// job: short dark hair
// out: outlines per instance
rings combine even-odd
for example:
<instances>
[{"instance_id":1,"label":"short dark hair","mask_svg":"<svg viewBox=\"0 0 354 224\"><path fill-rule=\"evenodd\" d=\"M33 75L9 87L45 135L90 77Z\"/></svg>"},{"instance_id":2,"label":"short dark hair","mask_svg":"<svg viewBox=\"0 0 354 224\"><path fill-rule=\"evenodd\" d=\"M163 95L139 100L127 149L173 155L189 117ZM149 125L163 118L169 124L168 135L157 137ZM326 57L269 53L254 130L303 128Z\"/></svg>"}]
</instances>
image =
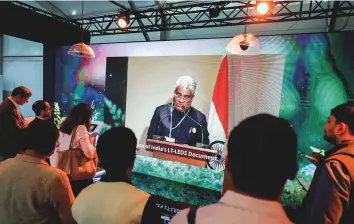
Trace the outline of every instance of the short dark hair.
<instances>
[{"instance_id":1,"label":"short dark hair","mask_svg":"<svg viewBox=\"0 0 354 224\"><path fill-rule=\"evenodd\" d=\"M342 122L348 125L350 133L353 134L354 134L354 106L353 102L346 102L348 103L341 104L337 106L331 110L331 115L332 115L336 118L336 122L337 124Z\"/></svg>"},{"instance_id":2,"label":"short dark hair","mask_svg":"<svg viewBox=\"0 0 354 224\"><path fill-rule=\"evenodd\" d=\"M29 88L28 88L24 86L21 86L14 88L12 92L11 96L16 97L14 96L20 95L21 98L30 97L32 96L32 93Z\"/></svg>"},{"instance_id":3,"label":"short dark hair","mask_svg":"<svg viewBox=\"0 0 354 224\"><path fill-rule=\"evenodd\" d=\"M108 171L112 171L123 175L129 167L133 167L136 154L137 140L136 136L131 129L124 127L114 127L104 133L98 140L97 147L96 147L101 167Z\"/></svg>"},{"instance_id":4,"label":"short dark hair","mask_svg":"<svg viewBox=\"0 0 354 224\"><path fill-rule=\"evenodd\" d=\"M41 100L37 100L39 101L35 101L32 106L32 110L33 110L36 116L39 116L41 112L41 111L46 109L46 107L45 103L49 103L47 101Z\"/></svg>"},{"instance_id":5,"label":"short dark hair","mask_svg":"<svg viewBox=\"0 0 354 224\"><path fill-rule=\"evenodd\" d=\"M288 121L268 114L260 114L248 118L243 121L231 131L228 141L228 158L227 169L231 172L235 188L241 191L260 198L264 198L274 200L282 191L287 180L295 177L298 168L297 159L297 140L295 132L291 127Z\"/></svg>"},{"instance_id":6,"label":"short dark hair","mask_svg":"<svg viewBox=\"0 0 354 224\"><path fill-rule=\"evenodd\" d=\"M24 150L29 149L36 151L39 154L48 156L52 154L59 136L59 131L54 123L40 120L35 122L31 122L23 131L22 140L22 146Z\"/></svg>"},{"instance_id":7,"label":"short dark hair","mask_svg":"<svg viewBox=\"0 0 354 224\"><path fill-rule=\"evenodd\" d=\"M69 111L68 115L61 125L59 130L62 132L70 135L72 133L73 129L79 125L83 125L87 127L88 132L90 128L89 123L90 125L90 120L92 116L93 112L93 110L89 104L85 103L79 103Z\"/></svg>"}]
</instances>

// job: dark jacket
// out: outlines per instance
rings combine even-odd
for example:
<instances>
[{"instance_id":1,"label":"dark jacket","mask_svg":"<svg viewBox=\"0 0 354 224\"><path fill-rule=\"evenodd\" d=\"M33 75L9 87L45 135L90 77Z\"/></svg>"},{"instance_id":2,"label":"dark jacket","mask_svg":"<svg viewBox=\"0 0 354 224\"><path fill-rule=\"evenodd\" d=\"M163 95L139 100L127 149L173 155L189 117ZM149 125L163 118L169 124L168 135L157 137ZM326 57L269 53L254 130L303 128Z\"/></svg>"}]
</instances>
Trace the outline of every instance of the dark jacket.
<instances>
[{"instance_id":1,"label":"dark jacket","mask_svg":"<svg viewBox=\"0 0 354 224\"><path fill-rule=\"evenodd\" d=\"M354 202L353 198L354 188L354 143L347 143L336 147L329 151L323 159L318 165L316 170L310 187L304 201L302 219L299 223L318 224L339 224L354 223Z\"/></svg>"},{"instance_id":2,"label":"dark jacket","mask_svg":"<svg viewBox=\"0 0 354 224\"><path fill-rule=\"evenodd\" d=\"M172 103L170 103L157 107L151 120L147 135L147 139L152 139L153 135L164 136L169 137L170 131L171 129L171 137L174 138L176 143L181 144L196 145L196 143L202 143L208 145L209 143L209 133L207 127L207 122L206 117L203 113L192 107L188 111L188 116L184 113L172 109ZM171 117L172 119L172 129L171 126ZM180 121L183 119L182 123Z\"/></svg>"},{"instance_id":3,"label":"dark jacket","mask_svg":"<svg viewBox=\"0 0 354 224\"><path fill-rule=\"evenodd\" d=\"M40 122L47 123L48 125L52 125L56 127L57 129L57 126L55 124L53 119L51 118L49 118L45 120L43 120L37 117L34 117L36 118L27 125L31 125L35 123Z\"/></svg>"},{"instance_id":4,"label":"dark jacket","mask_svg":"<svg viewBox=\"0 0 354 224\"><path fill-rule=\"evenodd\" d=\"M0 104L0 156L4 158L12 158L16 156L20 149L20 146L22 130L25 128L24 120L22 116L13 103L7 98Z\"/></svg>"}]
</instances>

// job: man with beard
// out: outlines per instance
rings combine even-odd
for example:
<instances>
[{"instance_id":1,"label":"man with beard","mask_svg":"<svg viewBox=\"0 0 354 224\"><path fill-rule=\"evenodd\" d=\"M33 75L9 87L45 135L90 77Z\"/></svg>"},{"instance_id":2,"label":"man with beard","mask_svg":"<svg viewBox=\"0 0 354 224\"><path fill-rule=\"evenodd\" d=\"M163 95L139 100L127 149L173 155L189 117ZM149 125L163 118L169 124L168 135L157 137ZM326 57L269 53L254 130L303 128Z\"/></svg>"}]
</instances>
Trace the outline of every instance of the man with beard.
<instances>
[{"instance_id":1,"label":"man with beard","mask_svg":"<svg viewBox=\"0 0 354 224\"><path fill-rule=\"evenodd\" d=\"M324 139L335 145L335 147L327 151L324 156L317 155L315 159L317 168L308 192L304 201L303 206L302 223L321 224L325 224L329 223L333 224L342 223L354 223L354 170L354 105L347 103L338 106L331 110L331 113L324 127L325 134Z\"/></svg>"},{"instance_id":2,"label":"man with beard","mask_svg":"<svg viewBox=\"0 0 354 224\"><path fill-rule=\"evenodd\" d=\"M54 124L54 122L48 119L50 118L52 114L52 110L50 105L47 101L41 100L37 100L39 101L34 102L32 106L32 110L33 110L36 116L36 118L31 122L36 122L45 121L50 122Z\"/></svg>"},{"instance_id":3,"label":"man with beard","mask_svg":"<svg viewBox=\"0 0 354 224\"><path fill-rule=\"evenodd\" d=\"M157 107L151 120L147 135L147 139L152 139L154 135L159 136L167 137L176 143L181 144L196 145L197 143L201 143L205 145L209 145L209 134L207 128L207 122L206 117L202 112L191 106L195 96L196 84L195 80L188 76L178 78L174 92L173 102Z\"/></svg>"}]
</instances>

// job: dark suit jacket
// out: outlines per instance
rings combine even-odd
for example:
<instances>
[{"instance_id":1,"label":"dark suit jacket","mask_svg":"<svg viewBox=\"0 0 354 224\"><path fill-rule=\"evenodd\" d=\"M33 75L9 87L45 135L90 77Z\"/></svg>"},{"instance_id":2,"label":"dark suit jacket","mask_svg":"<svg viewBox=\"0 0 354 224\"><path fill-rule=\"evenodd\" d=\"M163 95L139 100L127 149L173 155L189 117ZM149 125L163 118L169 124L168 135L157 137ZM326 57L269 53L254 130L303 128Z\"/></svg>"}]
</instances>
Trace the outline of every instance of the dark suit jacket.
<instances>
[{"instance_id":1,"label":"dark suit jacket","mask_svg":"<svg viewBox=\"0 0 354 224\"><path fill-rule=\"evenodd\" d=\"M6 158L12 158L16 156L20 149L21 136L23 128L25 127L22 115L19 113L17 113L17 109L15 105L7 98L0 104L0 156Z\"/></svg>"},{"instance_id":2,"label":"dark suit jacket","mask_svg":"<svg viewBox=\"0 0 354 224\"><path fill-rule=\"evenodd\" d=\"M148 130L147 137L148 139L152 139L153 135L164 136L169 136L169 134L171 123L171 114L173 118L172 125L173 127L178 126L171 131L171 137L174 138L176 143L181 144L196 145L196 143L202 143L208 145L209 143L209 133L207 127L207 123L206 116L201 112L192 106L188 112L188 116L184 118L185 114L183 112L179 112L175 110L171 113L171 109L172 104L170 103L157 107L151 120L150 126ZM182 118L183 121L178 125Z\"/></svg>"},{"instance_id":3,"label":"dark suit jacket","mask_svg":"<svg viewBox=\"0 0 354 224\"><path fill-rule=\"evenodd\" d=\"M34 117L36 118L27 125L31 125L35 123L40 122L47 123L48 125L52 125L56 127L57 127L54 122L53 119L49 118L45 120L43 120L37 117Z\"/></svg>"}]
</instances>

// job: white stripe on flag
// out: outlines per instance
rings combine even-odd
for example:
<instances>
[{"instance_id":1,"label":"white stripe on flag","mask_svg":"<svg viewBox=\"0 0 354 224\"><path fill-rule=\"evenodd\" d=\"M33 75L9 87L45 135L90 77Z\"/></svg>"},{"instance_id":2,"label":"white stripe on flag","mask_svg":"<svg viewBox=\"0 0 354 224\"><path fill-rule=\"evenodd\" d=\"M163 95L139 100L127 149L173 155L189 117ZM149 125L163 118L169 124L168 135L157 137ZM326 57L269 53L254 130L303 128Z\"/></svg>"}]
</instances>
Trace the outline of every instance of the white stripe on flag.
<instances>
[{"instance_id":1,"label":"white stripe on flag","mask_svg":"<svg viewBox=\"0 0 354 224\"><path fill-rule=\"evenodd\" d=\"M208 127L210 143L214 142L215 141L221 141L225 142L226 138L224 129L222 125L218 115L216 111L214 103L212 101L210 108L210 110L208 120Z\"/></svg>"}]
</instances>

